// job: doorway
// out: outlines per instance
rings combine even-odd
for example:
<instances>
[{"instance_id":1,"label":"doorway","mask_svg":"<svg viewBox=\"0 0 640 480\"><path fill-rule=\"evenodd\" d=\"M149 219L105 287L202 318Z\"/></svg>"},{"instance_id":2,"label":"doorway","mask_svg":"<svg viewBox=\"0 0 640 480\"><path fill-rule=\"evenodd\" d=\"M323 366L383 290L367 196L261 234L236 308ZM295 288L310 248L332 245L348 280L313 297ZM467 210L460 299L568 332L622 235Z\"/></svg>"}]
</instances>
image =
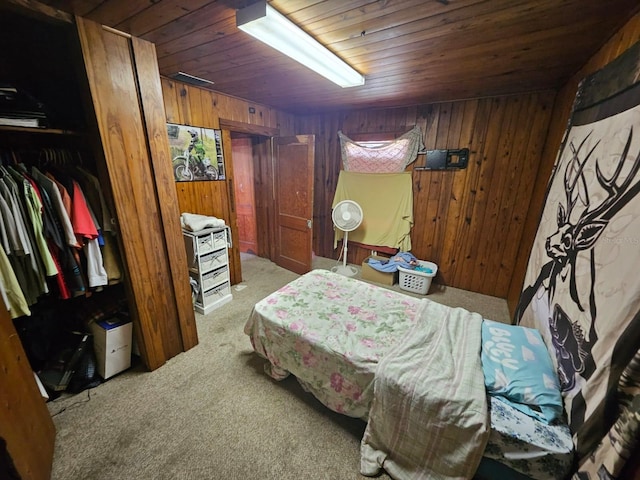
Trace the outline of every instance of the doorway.
<instances>
[{"instance_id":1,"label":"doorway","mask_svg":"<svg viewBox=\"0 0 640 480\"><path fill-rule=\"evenodd\" d=\"M312 268L313 212L313 174L315 137L311 135L302 135L283 137L277 135L267 136L260 133L243 131L235 127L229 130L233 171L233 182L229 193L235 209L238 253L255 255L273 261L280 266L300 274L308 272Z\"/></svg>"},{"instance_id":2,"label":"doorway","mask_svg":"<svg viewBox=\"0 0 640 480\"><path fill-rule=\"evenodd\" d=\"M234 172L233 185L236 208L239 252L272 259L271 242L269 236L272 230L270 218L273 213L270 199L272 198L271 171L271 137L241 132L231 131L231 137L232 159Z\"/></svg>"},{"instance_id":3,"label":"doorway","mask_svg":"<svg viewBox=\"0 0 640 480\"><path fill-rule=\"evenodd\" d=\"M235 193L238 235L240 252L257 255L258 250L257 223L255 201L255 195L253 155L253 141L252 136L245 134L232 132L231 136L232 142L232 156L235 175L233 185Z\"/></svg>"}]
</instances>

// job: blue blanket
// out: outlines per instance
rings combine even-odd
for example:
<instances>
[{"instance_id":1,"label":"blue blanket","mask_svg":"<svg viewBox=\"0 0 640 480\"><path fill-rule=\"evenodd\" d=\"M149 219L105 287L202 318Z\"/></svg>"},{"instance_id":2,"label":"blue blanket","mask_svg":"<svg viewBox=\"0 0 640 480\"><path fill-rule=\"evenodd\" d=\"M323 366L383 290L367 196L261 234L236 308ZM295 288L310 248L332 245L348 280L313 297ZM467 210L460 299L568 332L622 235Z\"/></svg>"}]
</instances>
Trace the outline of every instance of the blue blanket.
<instances>
[{"instance_id":1,"label":"blue blanket","mask_svg":"<svg viewBox=\"0 0 640 480\"><path fill-rule=\"evenodd\" d=\"M404 268L414 269L418 264L417 258L412 254L408 252L400 252L387 260L379 260L371 258L367 261L369 265L376 270L383 272L394 272L398 271L398 266L402 266Z\"/></svg>"}]
</instances>

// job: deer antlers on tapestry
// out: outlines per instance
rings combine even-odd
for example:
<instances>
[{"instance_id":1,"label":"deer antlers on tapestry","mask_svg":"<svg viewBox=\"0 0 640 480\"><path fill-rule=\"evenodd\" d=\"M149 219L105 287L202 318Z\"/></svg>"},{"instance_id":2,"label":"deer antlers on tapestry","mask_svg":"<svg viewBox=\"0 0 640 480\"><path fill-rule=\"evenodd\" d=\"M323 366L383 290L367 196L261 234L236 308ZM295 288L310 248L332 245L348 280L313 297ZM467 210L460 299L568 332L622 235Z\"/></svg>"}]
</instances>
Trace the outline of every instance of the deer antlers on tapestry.
<instances>
[{"instance_id":1,"label":"deer antlers on tapestry","mask_svg":"<svg viewBox=\"0 0 640 480\"><path fill-rule=\"evenodd\" d=\"M596 276L594 245L614 217L640 190L640 181L635 181L640 167L640 152L634 158L623 180L620 180L624 167L629 164L629 153L633 137L633 129L631 128L614 172L608 179L601 169L599 161L595 161L595 175L597 182L605 196L595 204L592 199L600 197L588 191L588 183L585 177L585 165L590 161L600 141L595 142L589 150L584 152L584 147L593 132L586 135L577 147L569 141L571 156L564 173L565 204L557 203L557 231L546 238L545 249L550 261L543 265L535 282L523 290L516 313L517 323L539 289L544 285L549 307L552 305L558 279L565 280L568 276L570 297L581 312L585 312L587 304L590 327L586 335L578 323L572 321L560 305L554 305L550 323L551 338L557 353L559 377L563 390L571 390L575 384L575 372L588 379L595 367L590 354L597 337L595 326L597 307L594 292ZM590 270L590 281L588 301L580 296L576 280L576 264L578 255L588 255Z\"/></svg>"}]
</instances>

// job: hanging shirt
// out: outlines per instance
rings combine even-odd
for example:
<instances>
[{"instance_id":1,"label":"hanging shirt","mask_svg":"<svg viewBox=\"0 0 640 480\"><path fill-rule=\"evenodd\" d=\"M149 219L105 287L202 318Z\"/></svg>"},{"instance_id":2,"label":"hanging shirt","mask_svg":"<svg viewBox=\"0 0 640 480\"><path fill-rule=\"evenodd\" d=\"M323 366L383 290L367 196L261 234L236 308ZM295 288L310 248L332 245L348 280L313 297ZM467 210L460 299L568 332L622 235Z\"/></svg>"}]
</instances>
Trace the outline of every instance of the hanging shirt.
<instances>
[{"instance_id":1,"label":"hanging shirt","mask_svg":"<svg viewBox=\"0 0 640 480\"><path fill-rule=\"evenodd\" d=\"M43 231L43 222L42 213L43 207L40 198L28 180L24 179L23 184L28 216L32 226L37 249L45 269L46 276L53 276L58 274L58 270L48 247Z\"/></svg>"},{"instance_id":2,"label":"hanging shirt","mask_svg":"<svg viewBox=\"0 0 640 480\"><path fill-rule=\"evenodd\" d=\"M63 205L68 216L71 218L72 212L72 201L71 192L59 181L49 172L44 174L49 178L55 183L59 190Z\"/></svg>"},{"instance_id":3,"label":"hanging shirt","mask_svg":"<svg viewBox=\"0 0 640 480\"><path fill-rule=\"evenodd\" d=\"M92 216L89 210L83 193L77 181L73 181L73 200L71 208L71 220L75 235L81 242L85 239L98 239L98 232L95 224L92 219Z\"/></svg>"},{"instance_id":4,"label":"hanging shirt","mask_svg":"<svg viewBox=\"0 0 640 480\"><path fill-rule=\"evenodd\" d=\"M49 291L46 281L42 263L33 246L35 242L31 228L25 222L27 215L18 195L18 186L2 166L2 178L0 182L0 193L11 209L19 241L13 252L15 254L9 256L10 261L28 304L32 306L40 295Z\"/></svg>"},{"instance_id":5,"label":"hanging shirt","mask_svg":"<svg viewBox=\"0 0 640 480\"><path fill-rule=\"evenodd\" d=\"M17 229L15 222L13 219L13 214L6 201L0 194L0 216L2 220L2 229L3 233L2 238L2 244L6 254L9 255L13 253L15 245L19 244Z\"/></svg>"},{"instance_id":6,"label":"hanging shirt","mask_svg":"<svg viewBox=\"0 0 640 480\"><path fill-rule=\"evenodd\" d=\"M10 231L11 253L18 255L29 255L31 252L31 245L28 240L28 236L25 224L16 200L10 191L4 180L0 182L0 194L5 202L10 212L10 216L7 220L6 226Z\"/></svg>"},{"instance_id":7,"label":"hanging shirt","mask_svg":"<svg viewBox=\"0 0 640 480\"><path fill-rule=\"evenodd\" d=\"M68 238L65 234L66 229L62 226L62 219L59 213L60 209L56 208L48 192L50 189L54 194L59 194L57 189L48 178L41 174L34 175L33 179L40 188L44 209L44 228L49 247L61 270L57 278L61 298L68 298L86 293L86 284L82 277L80 268L74 252L76 248L68 245ZM49 188L44 188L43 183L47 184Z\"/></svg>"},{"instance_id":8,"label":"hanging shirt","mask_svg":"<svg viewBox=\"0 0 640 480\"><path fill-rule=\"evenodd\" d=\"M80 246L77 241L71 222L70 218L65 208L59 188L51 179L46 176L35 167L32 167L32 175L40 187L46 191L56 212L66 240L68 245L79 248Z\"/></svg>"},{"instance_id":9,"label":"hanging shirt","mask_svg":"<svg viewBox=\"0 0 640 480\"><path fill-rule=\"evenodd\" d=\"M114 226L115 224L115 219L104 197L100 182L96 177L81 167L75 167L78 174L78 179L85 194L87 202L97 219L96 226L104 232L111 232L116 233Z\"/></svg>"},{"instance_id":10,"label":"hanging shirt","mask_svg":"<svg viewBox=\"0 0 640 480\"><path fill-rule=\"evenodd\" d=\"M115 219L104 197L98 178L81 167L76 167L74 172L85 196L88 208L99 234L98 241L101 248L103 266L108 278L108 284L111 285L122 281L122 267L118 249L115 240L115 236L117 232L115 228Z\"/></svg>"},{"instance_id":11,"label":"hanging shirt","mask_svg":"<svg viewBox=\"0 0 640 480\"><path fill-rule=\"evenodd\" d=\"M114 235L107 233L104 237L104 246L102 250L103 256L103 264L108 276L108 284L111 285L121 282L123 278L121 260L118 251L117 243Z\"/></svg>"},{"instance_id":12,"label":"hanging shirt","mask_svg":"<svg viewBox=\"0 0 640 480\"><path fill-rule=\"evenodd\" d=\"M3 297L6 298L6 305L10 312L11 318L17 318L24 315L31 315L31 312L11 264L3 249L0 249L0 281L4 293Z\"/></svg>"},{"instance_id":13,"label":"hanging shirt","mask_svg":"<svg viewBox=\"0 0 640 480\"><path fill-rule=\"evenodd\" d=\"M102 253L99 245L97 239L88 240L84 247L85 255L87 259L87 276L90 287L96 287L108 285L109 281L107 273L104 267Z\"/></svg>"},{"instance_id":14,"label":"hanging shirt","mask_svg":"<svg viewBox=\"0 0 640 480\"><path fill-rule=\"evenodd\" d=\"M51 268L56 269L51 264L47 265L51 257L46 258L41 255L38 243L38 233L31 219L30 210L30 201L29 197L33 194L31 185L26 178L12 167L4 167L3 171L8 174L4 179L12 190L13 194L16 198L21 212L31 247L31 263L35 273L36 273L39 290L38 294L49 293L48 285L45 277L48 275L47 270L52 271ZM43 253L47 254L46 245ZM39 203L39 198L34 199Z\"/></svg>"},{"instance_id":15,"label":"hanging shirt","mask_svg":"<svg viewBox=\"0 0 640 480\"><path fill-rule=\"evenodd\" d=\"M84 250L87 261L87 279L90 287L96 287L103 286L108 284L108 275L104 268L102 254L99 245L98 239L99 235L91 213L89 209L83 192L79 184L74 179L73 184L72 222L76 236L80 241L84 243Z\"/></svg>"}]
</instances>

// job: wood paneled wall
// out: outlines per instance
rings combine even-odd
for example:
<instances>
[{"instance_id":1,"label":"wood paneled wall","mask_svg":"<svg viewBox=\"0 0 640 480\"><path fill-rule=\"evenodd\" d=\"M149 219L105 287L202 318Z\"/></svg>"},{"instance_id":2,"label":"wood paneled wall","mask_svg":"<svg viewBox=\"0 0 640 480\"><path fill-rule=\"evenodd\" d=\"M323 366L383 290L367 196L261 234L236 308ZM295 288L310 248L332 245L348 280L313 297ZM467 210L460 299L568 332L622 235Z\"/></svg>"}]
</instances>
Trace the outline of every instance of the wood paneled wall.
<instances>
[{"instance_id":1,"label":"wood paneled wall","mask_svg":"<svg viewBox=\"0 0 640 480\"><path fill-rule=\"evenodd\" d=\"M548 180L570 112L579 80L607 63L640 39L640 14L631 19L556 96L550 91L528 94L407 107L343 112L295 117L265 106L166 79L162 79L167 121L219 129L220 120L276 129L282 134L316 134L314 230L314 254L337 259L338 251L333 249L333 228L331 220L331 205L341 163L337 132L341 130L348 135L390 133L395 134L409 130L415 124L421 127L426 149L455 148L470 148L470 161L467 170L446 172L418 171L413 172L415 224L412 231L413 253L420 258L436 262L440 267L436 282L508 299L512 312L517 303ZM230 213L228 182L189 182L177 184L180 210L229 218ZM369 252L351 247L348 260L359 264ZM425 161L420 156L416 164Z\"/></svg>"},{"instance_id":2,"label":"wood paneled wall","mask_svg":"<svg viewBox=\"0 0 640 480\"><path fill-rule=\"evenodd\" d=\"M276 130L285 134L293 134L293 116L276 110L269 107L168 79L162 77L162 84L167 122L208 128L219 129L222 123L231 123L241 128L244 124L248 131L254 130L259 131L261 127L268 130ZM237 228L233 228L236 223L236 213L233 209L232 195L233 189L233 164L231 160L231 145L229 132L225 131L223 137L226 177L225 181L177 182L176 186L180 211L218 217L223 219L231 226L234 246L239 245ZM242 282L238 247L234 247L230 253L231 284Z\"/></svg>"},{"instance_id":3,"label":"wood paneled wall","mask_svg":"<svg viewBox=\"0 0 640 480\"><path fill-rule=\"evenodd\" d=\"M300 117L296 121L296 132L316 134L316 148L314 228L315 232L314 250L317 255L336 258L339 252L333 249L333 228L331 220L331 206L341 165L340 148L337 132L341 130L348 136L388 132L397 133L407 131L416 124L421 128L426 150L470 148L469 168L455 171L413 171L414 201L414 226L411 233L412 251L418 258L436 262L439 267L437 283L505 298L508 291L542 151L550 119L555 93L548 91L525 95L509 96L416 106L407 108L368 110ZM349 261L359 263L369 254L368 250L349 248ZM425 161L424 156L420 156L410 168Z\"/></svg>"},{"instance_id":4,"label":"wood paneled wall","mask_svg":"<svg viewBox=\"0 0 640 480\"><path fill-rule=\"evenodd\" d=\"M545 142L540 166L531 199L531 203L524 227L524 233L507 297L510 313L514 314L522 289L530 252L537 229L544 202L547 186L568 121L570 117L575 96L580 81L586 76L605 66L634 44L640 40L640 12L627 22L587 63L559 92L555 104L549 129L549 133Z\"/></svg>"},{"instance_id":5,"label":"wood paneled wall","mask_svg":"<svg viewBox=\"0 0 640 480\"><path fill-rule=\"evenodd\" d=\"M162 77L162 81L165 98L165 107L168 121L180 124L187 124L209 128L220 128L220 119L251 126L261 126L279 130L283 136L293 134L294 116L289 114L282 112L268 106L189 85Z\"/></svg>"}]
</instances>

